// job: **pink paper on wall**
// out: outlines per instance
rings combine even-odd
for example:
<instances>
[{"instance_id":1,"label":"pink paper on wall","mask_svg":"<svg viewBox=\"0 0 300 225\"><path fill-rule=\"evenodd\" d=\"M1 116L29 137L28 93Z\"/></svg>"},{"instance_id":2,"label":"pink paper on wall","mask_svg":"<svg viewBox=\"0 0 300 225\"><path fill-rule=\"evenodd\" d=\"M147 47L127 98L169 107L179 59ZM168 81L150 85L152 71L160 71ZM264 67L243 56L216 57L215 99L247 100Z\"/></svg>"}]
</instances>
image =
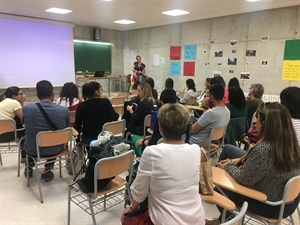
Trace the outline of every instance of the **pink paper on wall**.
<instances>
[{"instance_id":1,"label":"pink paper on wall","mask_svg":"<svg viewBox=\"0 0 300 225\"><path fill-rule=\"evenodd\" d=\"M186 76L194 76L195 74L195 62L184 62L184 68L183 75Z\"/></svg>"},{"instance_id":2,"label":"pink paper on wall","mask_svg":"<svg viewBox=\"0 0 300 225\"><path fill-rule=\"evenodd\" d=\"M170 60L180 60L181 56L181 46L170 46Z\"/></svg>"}]
</instances>

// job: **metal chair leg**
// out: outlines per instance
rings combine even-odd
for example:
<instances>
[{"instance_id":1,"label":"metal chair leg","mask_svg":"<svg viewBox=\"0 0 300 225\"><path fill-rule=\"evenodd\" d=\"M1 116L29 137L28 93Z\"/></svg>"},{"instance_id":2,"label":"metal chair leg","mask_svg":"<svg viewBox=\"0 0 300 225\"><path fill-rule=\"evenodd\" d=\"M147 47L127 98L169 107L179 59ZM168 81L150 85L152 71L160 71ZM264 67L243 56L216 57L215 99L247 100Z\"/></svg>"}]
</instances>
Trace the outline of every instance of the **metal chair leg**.
<instances>
[{"instance_id":1,"label":"metal chair leg","mask_svg":"<svg viewBox=\"0 0 300 225\"><path fill-rule=\"evenodd\" d=\"M0 152L0 164L3 165L2 161L2 157Z\"/></svg>"},{"instance_id":2,"label":"metal chair leg","mask_svg":"<svg viewBox=\"0 0 300 225\"><path fill-rule=\"evenodd\" d=\"M67 225L70 225L70 215L71 211L70 213L71 207L71 191L72 187L70 186L69 185L68 192L68 212L67 221Z\"/></svg>"},{"instance_id":3,"label":"metal chair leg","mask_svg":"<svg viewBox=\"0 0 300 225\"><path fill-rule=\"evenodd\" d=\"M40 174L39 169L36 163L35 162L36 173L36 177L39 189L40 198L40 202L43 203L43 198L41 186L41 172Z\"/></svg>"},{"instance_id":4,"label":"metal chair leg","mask_svg":"<svg viewBox=\"0 0 300 225\"><path fill-rule=\"evenodd\" d=\"M94 225L97 225L96 222L94 211L93 206L91 201L91 197L89 197L88 200L90 208L92 218L93 222Z\"/></svg>"}]
</instances>

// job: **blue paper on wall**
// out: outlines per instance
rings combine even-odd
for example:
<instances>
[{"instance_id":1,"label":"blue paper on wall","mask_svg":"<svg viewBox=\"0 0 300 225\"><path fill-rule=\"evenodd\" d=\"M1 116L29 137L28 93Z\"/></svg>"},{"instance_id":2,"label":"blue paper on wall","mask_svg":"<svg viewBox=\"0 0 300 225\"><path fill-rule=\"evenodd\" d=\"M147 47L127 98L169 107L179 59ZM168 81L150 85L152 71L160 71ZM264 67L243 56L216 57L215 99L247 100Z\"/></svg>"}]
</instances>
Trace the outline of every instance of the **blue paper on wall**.
<instances>
[{"instance_id":1,"label":"blue paper on wall","mask_svg":"<svg viewBox=\"0 0 300 225\"><path fill-rule=\"evenodd\" d=\"M197 48L196 44L193 44L189 45L185 45L184 48L184 60L196 60L196 48Z\"/></svg>"},{"instance_id":2,"label":"blue paper on wall","mask_svg":"<svg viewBox=\"0 0 300 225\"><path fill-rule=\"evenodd\" d=\"M170 63L170 75L173 76L180 76L181 68L181 63L180 61L176 62L172 61Z\"/></svg>"}]
</instances>

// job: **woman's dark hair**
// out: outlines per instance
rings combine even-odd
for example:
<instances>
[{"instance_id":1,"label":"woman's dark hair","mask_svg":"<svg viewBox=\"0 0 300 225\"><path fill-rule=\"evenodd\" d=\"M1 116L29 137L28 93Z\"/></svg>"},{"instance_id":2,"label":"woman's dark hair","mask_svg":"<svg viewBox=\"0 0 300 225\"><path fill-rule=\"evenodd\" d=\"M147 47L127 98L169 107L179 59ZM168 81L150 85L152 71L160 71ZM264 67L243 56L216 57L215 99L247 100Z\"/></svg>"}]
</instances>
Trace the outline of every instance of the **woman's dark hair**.
<instances>
[{"instance_id":1,"label":"woman's dark hair","mask_svg":"<svg viewBox=\"0 0 300 225\"><path fill-rule=\"evenodd\" d=\"M66 83L65 83L60 93L60 103L63 100L69 100L69 103L70 107L71 107L75 98L79 99L78 87L72 82L68 82Z\"/></svg>"},{"instance_id":2,"label":"woman's dark hair","mask_svg":"<svg viewBox=\"0 0 300 225\"><path fill-rule=\"evenodd\" d=\"M95 91L99 90L101 87L101 86L98 82L92 81L93 82L89 82L87 87L86 90L85 95L87 99L93 98L95 95Z\"/></svg>"},{"instance_id":3,"label":"woman's dark hair","mask_svg":"<svg viewBox=\"0 0 300 225\"><path fill-rule=\"evenodd\" d=\"M290 113L292 118L296 119L300 119L300 88L295 86L291 87L288 87L281 91L280 96L281 104L282 104L288 109Z\"/></svg>"},{"instance_id":4,"label":"woman's dark hair","mask_svg":"<svg viewBox=\"0 0 300 225\"><path fill-rule=\"evenodd\" d=\"M216 76L212 78L211 78L209 82L210 82L210 85L217 84L222 84L222 80L221 82L220 76Z\"/></svg>"},{"instance_id":5,"label":"woman's dark hair","mask_svg":"<svg viewBox=\"0 0 300 225\"><path fill-rule=\"evenodd\" d=\"M37 96L40 100L43 99L48 98L52 96L53 96L53 88L52 83L46 80L42 80L40 81L36 84L36 88Z\"/></svg>"},{"instance_id":6,"label":"woman's dark hair","mask_svg":"<svg viewBox=\"0 0 300 225\"><path fill-rule=\"evenodd\" d=\"M186 84L188 88L189 89L187 90L192 89L195 93L196 91L195 83L193 79L190 78L186 80Z\"/></svg>"},{"instance_id":7,"label":"woman's dark hair","mask_svg":"<svg viewBox=\"0 0 300 225\"><path fill-rule=\"evenodd\" d=\"M239 80L235 77L234 77L229 80L228 87L235 86L240 87Z\"/></svg>"},{"instance_id":8,"label":"woman's dark hair","mask_svg":"<svg viewBox=\"0 0 300 225\"><path fill-rule=\"evenodd\" d=\"M138 55L136 56L136 60L138 60L138 58L142 58L140 57L142 56Z\"/></svg>"},{"instance_id":9,"label":"woman's dark hair","mask_svg":"<svg viewBox=\"0 0 300 225\"><path fill-rule=\"evenodd\" d=\"M236 86L231 86L228 88L229 96L228 95L229 99L230 104L231 104L236 107L240 109L246 107L246 102L244 94L241 88Z\"/></svg>"},{"instance_id":10,"label":"woman's dark hair","mask_svg":"<svg viewBox=\"0 0 300 225\"><path fill-rule=\"evenodd\" d=\"M165 89L173 89L174 83L173 79L171 78L167 78L165 81Z\"/></svg>"},{"instance_id":11,"label":"woman's dark hair","mask_svg":"<svg viewBox=\"0 0 300 225\"><path fill-rule=\"evenodd\" d=\"M0 101L4 100L6 98L12 98L14 96L18 95L18 94L20 90L20 88L16 86L12 86L8 88L7 88L5 92L0 97Z\"/></svg>"},{"instance_id":12,"label":"woman's dark hair","mask_svg":"<svg viewBox=\"0 0 300 225\"><path fill-rule=\"evenodd\" d=\"M151 77L147 77L144 81L144 82L148 83L151 87L152 91L153 90L155 85L154 81Z\"/></svg>"},{"instance_id":13,"label":"woman's dark hair","mask_svg":"<svg viewBox=\"0 0 300 225\"><path fill-rule=\"evenodd\" d=\"M85 101L89 98L87 96L88 90L88 83L84 83L82 86L82 96Z\"/></svg>"}]
</instances>

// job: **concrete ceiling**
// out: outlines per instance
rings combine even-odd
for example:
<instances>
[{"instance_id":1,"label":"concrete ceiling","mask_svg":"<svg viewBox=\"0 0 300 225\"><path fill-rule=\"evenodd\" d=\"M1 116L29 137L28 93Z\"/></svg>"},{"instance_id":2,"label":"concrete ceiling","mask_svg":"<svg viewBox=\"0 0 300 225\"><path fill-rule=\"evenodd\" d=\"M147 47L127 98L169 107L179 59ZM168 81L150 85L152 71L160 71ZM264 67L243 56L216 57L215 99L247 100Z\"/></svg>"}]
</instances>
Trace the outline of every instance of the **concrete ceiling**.
<instances>
[{"instance_id":1,"label":"concrete ceiling","mask_svg":"<svg viewBox=\"0 0 300 225\"><path fill-rule=\"evenodd\" d=\"M256 2L248 2L244 0L116 0L108 2L100 0L0 0L0 13L26 16L74 23L78 25L84 25L123 31L164 25L203 19L223 16L264 10L291 6L300 5L300 0L263 0ZM171 9L183 9L191 13L183 16L175 17L167 16L160 13ZM51 7L69 9L74 12L64 15L55 14L44 12ZM135 20L136 24L125 25L115 24L113 21L121 19Z\"/></svg>"}]
</instances>

